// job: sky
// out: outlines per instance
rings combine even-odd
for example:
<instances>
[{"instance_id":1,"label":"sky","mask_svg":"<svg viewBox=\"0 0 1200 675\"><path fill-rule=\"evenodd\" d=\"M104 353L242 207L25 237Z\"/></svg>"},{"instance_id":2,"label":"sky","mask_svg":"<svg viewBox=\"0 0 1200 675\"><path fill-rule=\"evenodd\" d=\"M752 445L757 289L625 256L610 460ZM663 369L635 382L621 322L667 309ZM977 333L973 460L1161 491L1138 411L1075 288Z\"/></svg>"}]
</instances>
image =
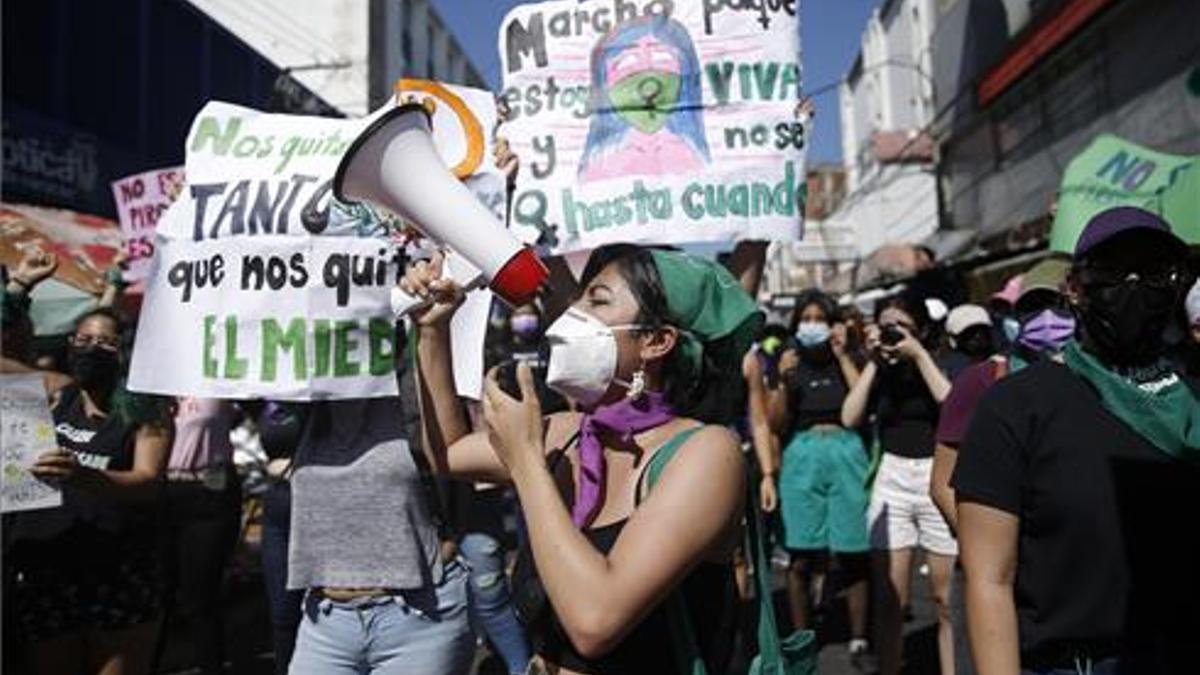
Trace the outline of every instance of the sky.
<instances>
[{"instance_id":1,"label":"sky","mask_svg":"<svg viewBox=\"0 0 1200 675\"><path fill-rule=\"evenodd\" d=\"M840 81L858 52L867 20L879 0L797 0L802 6L802 58L806 90L813 90L824 85ZM431 0L439 14L455 35L491 87L498 91L500 84L500 63L497 45L498 29L505 14L522 0ZM817 111L815 128L808 163L841 162L841 149L837 89L833 88L816 99Z\"/></svg>"}]
</instances>

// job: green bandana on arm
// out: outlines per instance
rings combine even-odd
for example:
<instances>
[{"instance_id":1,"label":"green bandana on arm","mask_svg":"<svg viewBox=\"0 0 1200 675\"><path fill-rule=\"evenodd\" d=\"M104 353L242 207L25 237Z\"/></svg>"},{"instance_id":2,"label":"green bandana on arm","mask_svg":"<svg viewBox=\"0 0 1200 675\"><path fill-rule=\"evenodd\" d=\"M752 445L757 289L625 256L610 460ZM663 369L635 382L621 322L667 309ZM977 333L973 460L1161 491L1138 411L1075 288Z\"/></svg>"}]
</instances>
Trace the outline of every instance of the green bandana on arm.
<instances>
[{"instance_id":1,"label":"green bandana on arm","mask_svg":"<svg viewBox=\"0 0 1200 675\"><path fill-rule=\"evenodd\" d=\"M1098 393L1105 408L1129 427L1160 450L1177 459L1200 460L1200 404L1191 388L1177 375L1171 372L1153 382L1138 384L1110 370L1073 341L1064 352L1065 364L1075 373L1091 384Z\"/></svg>"},{"instance_id":2,"label":"green bandana on arm","mask_svg":"<svg viewBox=\"0 0 1200 675\"><path fill-rule=\"evenodd\" d=\"M763 316L750 296L728 270L713 261L674 251L653 250L652 254L665 292L670 323L682 330L674 358L679 359L689 379L696 380L704 375L705 359L718 370L716 382L705 377L704 386L722 391L735 391L725 386L737 386L729 380L735 377L740 381L742 357L749 349L763 321Z\"/></svg>"}]
</instances>

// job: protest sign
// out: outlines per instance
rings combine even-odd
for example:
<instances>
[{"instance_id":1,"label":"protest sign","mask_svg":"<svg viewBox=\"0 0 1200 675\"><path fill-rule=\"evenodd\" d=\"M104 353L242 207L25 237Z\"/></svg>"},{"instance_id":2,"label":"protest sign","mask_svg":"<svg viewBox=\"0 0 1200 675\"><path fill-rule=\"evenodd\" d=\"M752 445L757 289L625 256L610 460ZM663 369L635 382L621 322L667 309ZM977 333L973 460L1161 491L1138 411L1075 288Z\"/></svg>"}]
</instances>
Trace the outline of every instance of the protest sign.
<instances>
[{"instance_id":1,"label":"protest sign","mask_svg":"<svg viewBox=\"0 0 1200 675\"><path fill-rule=\"evenodd\" d=\"M184 176L182 167L149 171L113 181L112 188L126 251L126 265L125 280L132 283L143 280L147 274L154 249L154 231L159 218L183 188Z\"/></svg>"},{"instance_id":2,"label":"protest sign","mask_svg":"<svg viewBox=\"0 0 1200 675\"><path fill-rule=\"evenodd\" d=\"M35 478L29 471L39 456L58 447L42 374L0 374L0 454L3 458L2 477L0 481L0 513L58 507L62 502L62 496L59 490Z\"/></svg>"},{"instance_id":3,"label":"protest sign","mask_svg":"<svg viewBox=\"0 0 1200 675\"><path fill-rule=\"evenodd\" d=\"M289 400L372 397L395 394L395 330L388 296L399 275L402 252L394 245L394 233L404 225L396 217L364 204L344 205L331 197L332 180L340 159L351 143L379 114L355 120L268 114L220 102L209 102L194 121L187 139L186 188L159 220L154 254L130 372L130 389L152 393L235 399L258 397Z\"/></svg>"},{"instance_id":4,"label":"protest sign","mask_svg":"<svg viewBox=\"0 0 1200 675\"><path fill-rule=\"evenodd\" d=\"M1102 134L1068 164L1063 176L1058 196L1057 211L1050 235L1050 248L1055 251L1073 253L1078 237L1092 216L1106 209L1118 206L1137 206L1171 218L1187 220L1181 216L1189 212L1188 208L1177 208L1177 204L1190 202L1195 212L1200 212L1195 206L1195 194L1189 200L1185 193L1172 194L1177 183L1181 186L1191 167L1200 166L1197 156L1175 155L1154 151L1110 134ZM1200 245L1199 228L1192 222L1171 222L1176 233Z\"/></svg>"},{"instance_id":5,"label":"protest sign","mask_svg":"<svg viewBox=\"0 0 1200 675\"><path fill-rule=\"evenodd\" d=\"M617 241L676 243L768 239L793 240L801 237L804 208L806 129L796 112L802 89L798 0L750 3L725 0L558 0L517 6L503 21L498 34L504 84L502 99L511 114L503 129L523 163L513 203L513 227L525 241L539 241L557 254L582 250Z\"/></svg>"}]
</instances>

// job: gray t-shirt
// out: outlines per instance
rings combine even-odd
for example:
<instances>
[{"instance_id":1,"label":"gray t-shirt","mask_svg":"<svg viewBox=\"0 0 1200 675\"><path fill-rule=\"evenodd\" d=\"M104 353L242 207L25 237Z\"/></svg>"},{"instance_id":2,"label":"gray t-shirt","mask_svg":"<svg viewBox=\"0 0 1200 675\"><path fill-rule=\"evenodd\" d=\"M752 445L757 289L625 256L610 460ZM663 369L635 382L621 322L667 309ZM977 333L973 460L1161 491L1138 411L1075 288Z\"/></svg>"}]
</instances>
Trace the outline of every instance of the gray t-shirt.
<instances>
[{"instance_id":1,"label":"gray t-shirt","mask_svg":"<svg viewBox=\"0 0 1200 675\"><path fill-rule=\"evenodd\" d=\"M408 589L440 583L442 573L437 532L432 520L427 492L404 433L399 398L386 398L320 402L313 405L296 457L296 469L292 478L292 506L287 587L294 590L315 587Z\"/></svg>"}]
</instances>

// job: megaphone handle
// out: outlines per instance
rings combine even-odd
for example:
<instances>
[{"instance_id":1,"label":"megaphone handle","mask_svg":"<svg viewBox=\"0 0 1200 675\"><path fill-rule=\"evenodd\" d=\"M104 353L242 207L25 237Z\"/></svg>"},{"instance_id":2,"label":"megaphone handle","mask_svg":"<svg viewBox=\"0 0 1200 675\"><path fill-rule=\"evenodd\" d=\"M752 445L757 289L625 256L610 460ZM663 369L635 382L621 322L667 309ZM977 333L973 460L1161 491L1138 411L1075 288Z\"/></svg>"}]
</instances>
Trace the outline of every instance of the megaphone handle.
<instances>
[{"instance_id":1,"label":"megaphone handle","mask_svg":"<svg viewBox=\"0 0 1200 675\"><path fill-rule=\"evenodd\" d=\"M393 286L391 293L391 308L395 318L400 319L412 312L422 310L431 304L430 300L421 298L406 292L398 286ZM487 287L487 280L483 274L479 274L463 286L465 293Z\"/></svg>"}]
</instances>

